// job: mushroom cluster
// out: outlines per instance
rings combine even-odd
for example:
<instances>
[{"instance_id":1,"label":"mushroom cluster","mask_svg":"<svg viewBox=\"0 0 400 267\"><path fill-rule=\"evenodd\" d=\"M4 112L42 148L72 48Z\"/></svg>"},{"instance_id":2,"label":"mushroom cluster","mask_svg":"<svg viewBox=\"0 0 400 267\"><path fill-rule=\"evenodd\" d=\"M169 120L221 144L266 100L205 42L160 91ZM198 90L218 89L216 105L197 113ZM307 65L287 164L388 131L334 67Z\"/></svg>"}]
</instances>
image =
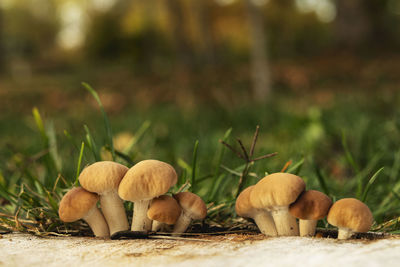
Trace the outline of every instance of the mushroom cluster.
<instances>
[{"instance_id":1,"label":"mushroom cluster","mask_svg":"<svg viewBox=\"0 0 400 267\"><path fill-rule=\"evenodd\" d=\"M172 166L164 162L156 160L143 160L129 169L121 164L109 161L100 161L86 167L79 176L80 187L71 189L62 199L59 206L59 214L61 221L70 222L82 219L88 223L96 237L108 237L116 232L128 230L129 226L124 206L123 200L133 202L134 208L131 227L132 231L169 231L176 233L182 233L186 231L192 219L198 220L206 218L207 211L204 201L198 196L189 192L180 192L172 197L165 194L177 183L177 174ZM100 199L101 212L97 207L97 203Z\"/></svg>"},{"instance_id":2,"label":"mushroom cluster","mask_svg":"<svg viewBox=\"0 0 400 267\"><path fill-rule=\"evenodd\" d=\"M247 218L252 218L262 233L268 236L315 236L317 221L326 217L329 223L339 228L338 233L338 239L349 239L354 232L367 232L370 228L373 222L372 214L368 207L359 200L350 198L340 200L333 204L330 198L323 193L315 190L305 190L305 182L298 176L287 173L275 173L266 176L255 185L247 188L241 192L237 199L235 208L237 215Z\"/></svg>"}]
</instances>

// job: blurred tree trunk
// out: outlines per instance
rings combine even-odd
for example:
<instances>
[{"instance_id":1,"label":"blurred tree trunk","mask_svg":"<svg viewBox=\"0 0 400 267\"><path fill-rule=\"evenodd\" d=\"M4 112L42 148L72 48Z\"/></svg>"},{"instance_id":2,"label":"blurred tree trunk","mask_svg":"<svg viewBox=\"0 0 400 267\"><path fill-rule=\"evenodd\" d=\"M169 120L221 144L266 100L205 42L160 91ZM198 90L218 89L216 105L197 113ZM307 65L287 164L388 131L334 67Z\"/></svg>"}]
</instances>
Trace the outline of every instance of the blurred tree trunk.
<instances>
[{"instance_id":1,"label":"blurred tree trunk","mask_svg":"<svg viewBox=\"0 0 400 267\"><path fill-rule=\"evenodd\" d=\"M5 57L4 44L4 39L3 34L4 24L3 11L1 7L0 8L0 75L4 73L5 69Z\"/></svg>"},{"instance_id":2,"label":"blurred tree trunk","mask_svg":"<svg viewBox=\"0 0 400 267\"><path fill-rule=\"evenodd\" d=\"M182 64L188 66L192 66L193 60L192 62L192 57L189 44L185 33L185 26L184 28L185 23L183 13L183 9L181 4L179 0L167 0L166 3L170 19L174 39L176 43L178 54L179 59Z\"/></svg>"},{"instance_id":3,"label":"blurred tree trunk","mask_svg":"<svg viewBox=\"0 0 400 267\"><path fill-rule=\"evenodd\" d=\"M370 25L365 7L365 2L362 0L336 0L337 14L335 21L335 28L337 39L340 45L345 46L349 48L353 48L357 46L362 44L367 39L370 32Z\"/></svg>"},{"instance_id":4,"label":"blurred tree trunk","mask_svg":"<svg viewBox=\"0 0 400 267\"><path fill-rule=\"evenodd\" d=\"M196 14L200 33L202 41L202 54L204 55L204 59L205 63L212 66L215 65L215 59L214 44L212 36L212 25L210 16L209 11L210 10L209 1L205 0L194 0L194 10Z\"/></svg>"},{"instance_id":5,"label":"blurred tree trunk","mask_svg":"<svg viewBox=\"0 0 400 267\"><path fill-rule=\"evenodd\" d=\"M246 4L249 22L249 27L251 42L251 55L252 75L253 91L254 97L257 101L264 102L268 97L271 91L270 69L268 60L267 51L266 52L267 47L265 30L263 20L263 15L259 7L254 4L252 0L245 0Z\"/></svg>"}]
</instances>

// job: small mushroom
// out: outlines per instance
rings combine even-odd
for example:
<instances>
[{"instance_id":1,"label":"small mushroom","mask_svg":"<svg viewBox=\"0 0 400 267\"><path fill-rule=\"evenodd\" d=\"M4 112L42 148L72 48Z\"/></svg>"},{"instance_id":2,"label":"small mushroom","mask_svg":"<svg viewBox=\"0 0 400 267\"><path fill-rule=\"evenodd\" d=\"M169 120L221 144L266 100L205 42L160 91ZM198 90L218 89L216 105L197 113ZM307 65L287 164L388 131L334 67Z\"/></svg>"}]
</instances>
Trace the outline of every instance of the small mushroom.
<instances>
[{"instance_id":1,"label":"small mushroom","mask_svg":"<svg viewBox=\"0 0 400 267\"><path fill-rule=\"evenodd\" d=\"M99 210L96 205L99 199L99 195L87 191L81 187L76 187L67 192L62 199L59 205L59 216L62 221L67 222L73 222L82 219L87 222L96 237L109 237L109 229L107 224L102 214Z\"/></svg>"},{"instance_id":2,"label":"small mushroom","mask_svg":"<svg viewBox=\"0 0 400 267\"><path fill-rule=\"evenodd\" d=\"M177 175L173 167L167 163L156 160L143 160L135 165L127 171L120 184L118 191L119 196L123 199L129 201L134 202L134 209L131 230L134 231L147 231L151 230L151 221L147 216L147 212L152 199L164 194L169 190L171 186L175 185L177 181Z\"/></svg>"},{"instance_id":3,"label":"small mushroom","mask_svg":"<svg viewBox=\"0 0 400 267\"><path fill-rule=\"evenodd\" d=\"M165 225L171 225L175 224L179 217L181 213L181 208L178 203L173 197L167 195L163 195L159 197L154 199L153 199L151 204L148 210L147 215L153 221L152 226L152 231L156 232L161 229L161 232Z\"/></svg>"},{"instance_id":4,"label":"small mushroom","mask_svg":"<svg viewBox=\"0 0 400 267\"><path fill-rule=\"evenodd\" d=\"M101 161L90 165L82 171L79 177L79 181L82 187L88 191L96 193L100 195L100 207L109 226L111 235L112 234L119 231L129 230L129 226L123 202L117 193L118 187L122 178L128 170L126 166L110 161Z\"/></svg>"},{"instance_id":5,"label":"small mushroom","mask_svg":"<svg viewBox=\"0 0 400 267\"><path fill-rule=\"evenodd\" d=\"M338 239L349 239L353 233L358 232L368 232L373 222L373 216L370 210L367 205L360 201L356 199L352 198L344 198L334 203L330 209L327 217L327 221L332 225L338 227Z\"/></svg>"},{"instance_id":6,"label":"small mushroom","mask_svg":"<svg viewBox=\"0 0 400 267\"><path fill-rule=\"evenodd\" d=\"M305 183L301 178L295 175L287 173L275 173L265 177L258 182L252 190L250 197L251 204L256 208L270 211L275 223L276 228L279 236L290 236L299 235L298 225L296 219L289 212L289 205L294 202L295 202L298 197L305 189Z\"/></svg>"},{"instance_id":7,"label":"small mushroom","mask_svg":"<svg viewBox=\"0 0 400 267\"><path fill-rule=\"evenodd\" d=\"M331 200L328 196L321 192L314 190L307 190L309 191L304 191L296 201L290 205L289 210L290 214L295 217L299 219L300 236L314 236L317 223L317 221L326 217L332 204Z\"/></svg>"},{"instance_id":8,"label":"small mushroom","mask_svg":"<svg viewBox=\"0 0 400 267\"><path fill-rule=\"evenodd\" d=\"M238 216L249 218L252 218L262 233L268 236L277 236L277 231L272 217L269 211L262 209L257 209L252 206L249 199L251 193L254 186L249 186L244 190L240 193L236 201L235 209Z\"/></svg>"},{"instance_id":9,"label":"small mushroom","mask_svg":"<svg viewBox=\"0 0 400 267\"><path fill-rule=\"evenodd\" d=\"M205 218L207 214L207 210L206 206L204 202L200 197L193 193L189 192L181 192L173 196L182 208L182 212L173 229L173 233L184 233L190 224L192 220L201 220Z\"/></svg>"}]
</instances>

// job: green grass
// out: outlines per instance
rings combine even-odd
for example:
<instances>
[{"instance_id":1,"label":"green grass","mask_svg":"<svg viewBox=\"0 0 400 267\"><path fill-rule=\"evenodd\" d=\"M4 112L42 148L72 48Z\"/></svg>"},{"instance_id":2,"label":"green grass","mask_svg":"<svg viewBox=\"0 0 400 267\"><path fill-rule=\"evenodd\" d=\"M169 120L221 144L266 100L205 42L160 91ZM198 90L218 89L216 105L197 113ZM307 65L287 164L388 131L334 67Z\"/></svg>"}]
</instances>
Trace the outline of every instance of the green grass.
<instances>
[{"instance_id":1,"label":"green grass","mask_svg":"<svg viewBox=\"0 0 400 267\"><path fill-rule=\"evenodd\" d=\"M306 181L308 189L321 190L335 200L345 197L355 197L366 202L373 212L375 220L374 231L400 232L400 126L395 97L390 104L384 104L378 99L364 99L360 105L353 104L354 99L342 98L335 100L329 108L316 105L295 107L300 101L280 96L266 106L243 105L229 109L209 105L186 111L166 105L160 105L149 110L130 109L108 117L97 93L88 84L83 85L95 99L100 109L100 114L88 107L83 119L71 120L63 114L43 117L42 112L51 113L51 109L39 111L36 107L27 119L19 120L11 116L0 119L1 135L7 137L1 152L0 173L0 228L30 232L36 234L61 233L87 229L84 223L63 224L57 216L58 203L67 190L78 183L77 177L84 166L103 159L115 160L129 167L143 159L154 158L169 162L178 170L179 182L171 191L188 190L200 195L209 205L208 224L231 227L238 223L234 210L235 198L240 191L270 173L280 171L285 165L287 172L298 174ZM124 147L117 147L118 132L129 131L132 135ZM16 134L6 133L11 119L18 124ZM273 152L279 152L276 156L255 161L253 160ZM258 137L254 138L254 130L260 125ZM132 205L127 203L127 214L131 214Z\"/></svg>"}]
</instances>

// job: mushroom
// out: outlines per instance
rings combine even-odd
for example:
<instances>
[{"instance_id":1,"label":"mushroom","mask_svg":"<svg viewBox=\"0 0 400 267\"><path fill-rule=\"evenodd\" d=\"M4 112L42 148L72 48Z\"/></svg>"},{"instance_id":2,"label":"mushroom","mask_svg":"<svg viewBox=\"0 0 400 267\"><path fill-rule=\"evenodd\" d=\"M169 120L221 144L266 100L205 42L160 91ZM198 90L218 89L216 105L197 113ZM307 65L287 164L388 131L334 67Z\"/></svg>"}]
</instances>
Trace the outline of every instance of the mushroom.
<instances>
[{"instance_id":1,"label":"mushroom","mask_svg":"<svg viewBox=\"0 0 400 267\"><path fill-rule=\"evenodd\" d=\"M242 217L251 218L253 219L263 235L264 234L268 236L277 236L277 231L272 217L269 211L265 210L257 209L252 206L249 199L251 193L254 186L249 186L240 193L236 201L235 209L237 214Z\"/></svg>"},{"instance_id":2,"label":"mushroom","mask_svg":"<svg viewBox=\"0 0 400 267\"><path fill-rule=\"evenodd\" d=\"M314 236L317 223L318 220L323 219L327 215L332 204L331 200L328 196L321 192L314 190L309 190L302 193L299 198L295 202L290 205L289 210L290 214L295 217L299 219L300 236Z\"/></svg>"},{"instance_id":3,"label":"mushroom","mask_svg":"<svg viewBox=\"0 0 400 267\"><path fill-rule=\"evenodd\" d=\"M117 192L119 184L122 178L128 170L126 166L110 161L101 161L90 165L82 171L79 177L79 181L82 187L88 191L96 193L100 195L100 207L109 226L111 235L112 234L119 231L129 230L129 226L123 203Z\"/></svg>"},{"instance_id":4,"label":"mushroom","mask_svg":"<svg viewBox=\"0 0 400 267\"><path fill-rule=\"evenodd\" d=\"M182 233L186 231L192 220L200 220L205 218L207 214L207 210L206 206L204 202L200 197L193 193L189 192L181 192L173 196L178 202L182 209L180 216L175 225L172 233Z\"/></svg>"},{"instance_id":5,"label":"mushroom","mask_svg":"<svg viewBox=\"0 0 400 267\"><path fill-rule=\"evenodd\" d=\"M96 237L109 237L109 229L107 224L102 214L99 210L96 205L99 199L98 195L87 191L81 187L76 187L67 192L62 199L59 205L59 216L62 221L67 222L73 222L82 219L87 222Z\"/></svg>"},{"instance_id":6,"label":"mushroom","mask_svg":"<svg viewBox=\"0 0 400 267\"><path fill-rule=\"evenodd\" d=\"M367 232L370 228L373 222L373 217L371 212L367 205L360 201L356 199L352 198L344 198L334 203L330 209L327 217L327 221L332 225L338 227L338 239L347 239L351 237L354 232Z\"/></svg>"},{"instance_id":7,"label":"mushroom","mask_svg":"<svg viewBox=\"0 0 400 267\"><path fill-rule=\"evenodd\" d=\"M119 196L125 200L134 202L134 209L131 230L134 231L147 231L151 230L151 221L147 216L147 212L152 199L164 194L169 190L171 186L175 185L177 181L177 175L173 167L167 163L156 160L144 160L131 167L121 181L118 191Z\"/></svg>"},{"instance_id":8,"label":"mushroom","mask_svg":"<svg viewBox=\"0 0 400 267\"><path fill-rule=\"evenodd\" d=\"M173 197L167 195L163 195L159 197L154 199L153 199L151 204L147 212L147 215L149 219L153 220L152 229L155 232L159 230L164 228L165 224L170 225L175 224L179 217L181 213L181 208L178 203Z\"/></svg>"},{"instance_id":9,"label":"mushroom","mask_svg":"<svg viewBox=\"0 0 400 267\"><path fill-rule=\"evenodd\" d=\"M297 197L305 190L305 183L301 178L295 175L287 173L275 173L262 178L254 187L250 195L250 203L256 208L270 211L275 223L276 228L279 236L286 236L299 235L298 225L296 219L289 213L288 209L290 204L296 201Z\"/></svg>"}]
</instances>

